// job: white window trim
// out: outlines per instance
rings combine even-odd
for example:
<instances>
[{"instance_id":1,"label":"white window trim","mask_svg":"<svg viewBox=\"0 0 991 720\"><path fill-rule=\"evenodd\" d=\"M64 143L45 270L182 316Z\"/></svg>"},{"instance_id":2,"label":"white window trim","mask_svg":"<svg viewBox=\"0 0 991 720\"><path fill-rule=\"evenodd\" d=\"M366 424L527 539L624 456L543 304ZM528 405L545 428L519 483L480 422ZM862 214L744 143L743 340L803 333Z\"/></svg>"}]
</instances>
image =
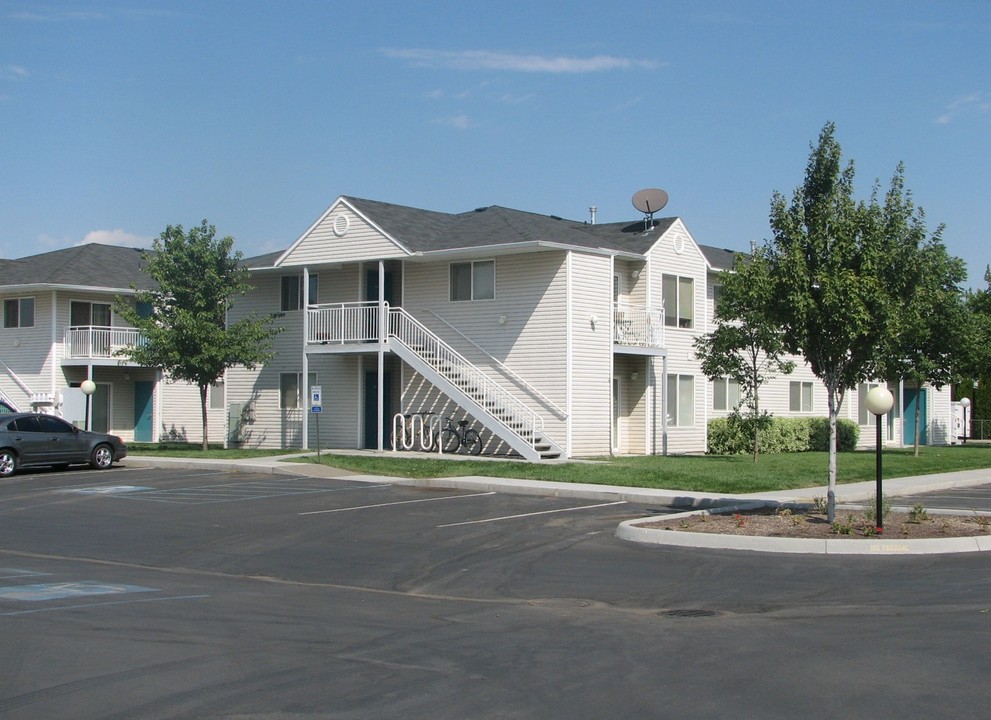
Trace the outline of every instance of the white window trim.
<instances>
[{"instance_id":1,"label":"white window trim","mask_svg":"<svg viewBox=\"0 0 991 720\"><path fill-rule=\"evenodd\" d=\"M37 306L37 302L35 296L20 296L20 297L3 298L3 316L0 320L0 323L3 323L3 329L13 330L16 329L26 329L35 327L35 318ZM18 324L10 326L6 325L6 303L10 301L16 301L18 304ZM33 306L32 311L32 321L30 325L26 325L22 324L21 320L23 313L21 305L24 300L30 300Z\"/></svg>"},{"instance_id":2,"label":"white window trim","mask_svg":"<svg viewBox=\"0 0 991 720\"><path fill-rule=\"evenodd\" d=\"M815 413L815 392L814 383L810 381L804 381L794 380L789 382L789 413L810 414ZM792 394L791 390L794 385L800 385L799 400L799 409L794 409L791 404ZM808 410L801 409L802 391L805 386L809 386L809 390L810 406Z\"/></svg>"},{"instance_id":3,"label":"white window trim","mask_svg":"<svg viewBox=\"0 0 991 720\"><path fill-rule=\"evenodd\" d=\"M496 296L496 263L494 258L485 259L451 262L448 268L448 283L449 287L448 298L449 302L483 302L495 300ZM451 276L453 267L457 265L469 265L471 269L470 276L471 287L469 298L454 298L452 280ZM492 298L475 298L475 267L482 264L491 264L492 268Z\"/></svg>"}]
</instances>

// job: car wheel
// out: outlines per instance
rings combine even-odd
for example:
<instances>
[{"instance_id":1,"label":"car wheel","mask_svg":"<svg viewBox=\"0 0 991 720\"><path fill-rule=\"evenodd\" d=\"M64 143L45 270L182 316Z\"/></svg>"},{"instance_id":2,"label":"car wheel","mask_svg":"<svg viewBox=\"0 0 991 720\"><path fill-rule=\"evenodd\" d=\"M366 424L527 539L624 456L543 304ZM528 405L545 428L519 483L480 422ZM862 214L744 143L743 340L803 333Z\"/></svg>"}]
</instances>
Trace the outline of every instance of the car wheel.
<instances>
[{"instance_id":1,"label":"car wheel","mask_svg":"<svg viewBox=\"0 0 991 720\"><path fill-rule=\"evenodd\" d=\"M109 468L113 462L113 453L109 445L101 444L94 449L91 455L90 464L94 469L103 470Z\"/></svg>"},{"instance_id":2,"label":"car wheel","mask_svg":"<svg viewBox=\"0 0 991 720\"><path fill-rule=\"evenodd\" d=\"M5 478L13 475L16 470L17 464L17 457L13 451L4 449L5 450L0 450L0 478Z\"/></svg>"}]
</instances>

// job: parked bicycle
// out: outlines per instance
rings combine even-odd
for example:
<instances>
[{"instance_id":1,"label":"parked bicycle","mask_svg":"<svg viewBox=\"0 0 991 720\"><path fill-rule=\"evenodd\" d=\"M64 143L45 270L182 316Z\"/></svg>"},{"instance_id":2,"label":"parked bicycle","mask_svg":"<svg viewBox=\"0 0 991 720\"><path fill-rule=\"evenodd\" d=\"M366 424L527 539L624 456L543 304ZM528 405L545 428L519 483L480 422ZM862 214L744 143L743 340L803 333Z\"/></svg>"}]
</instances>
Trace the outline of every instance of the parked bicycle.
<instances>
[{"instance_id":1,"label":"parked bicycle","mask_svg":"<svg viewBox=\"0 0 991 720\"><path fill-rule=\"evenodd\" d=\"M452 417L445 418L446 425L441 432L441 442L444 452L451 453L459 452L463 450L472 455L479 455L482 448L482 443L479 433L475 430L467 427L470 421L464 420L459 421L455 427Z\"/></svg>"}]
</instances>

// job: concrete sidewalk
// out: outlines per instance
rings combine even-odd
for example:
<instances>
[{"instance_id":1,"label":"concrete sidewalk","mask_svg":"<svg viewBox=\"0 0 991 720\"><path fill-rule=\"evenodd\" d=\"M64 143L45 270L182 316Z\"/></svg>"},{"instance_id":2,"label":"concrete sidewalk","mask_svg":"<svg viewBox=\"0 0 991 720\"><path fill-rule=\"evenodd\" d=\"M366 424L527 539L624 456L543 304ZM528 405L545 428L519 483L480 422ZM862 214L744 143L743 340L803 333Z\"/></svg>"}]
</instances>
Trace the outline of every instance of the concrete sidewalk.
<instances>
[{"instance_id":1,"label":"concrete sidewalk","mask_svg":"<svg viewBox=\"0 0 991 720\"><path fill-rule=\"evenodd\" d=\"M178 469L207 469L232 472L270 473L327 478L346 478L354 481L504 492L508 493L603 500L624 500L629 502L701 509L742 502L811 503L815 497L826 497L826 486L798 489L734 495L659 489L515 479L481 476L467 476L419 479L384 476L365 475L320 464L288 461L295 458L315 457L313 453L296 454L235 460L195 459L146 456L129 456L121 462L126 467L172 467ZM896 498L955 488L991 484L991 468L884 480L883 491L886 496ZM836 489L837 504L863 502L874 495L875 483L870 481L838 485Z\"/></svg>"}]
</instances>

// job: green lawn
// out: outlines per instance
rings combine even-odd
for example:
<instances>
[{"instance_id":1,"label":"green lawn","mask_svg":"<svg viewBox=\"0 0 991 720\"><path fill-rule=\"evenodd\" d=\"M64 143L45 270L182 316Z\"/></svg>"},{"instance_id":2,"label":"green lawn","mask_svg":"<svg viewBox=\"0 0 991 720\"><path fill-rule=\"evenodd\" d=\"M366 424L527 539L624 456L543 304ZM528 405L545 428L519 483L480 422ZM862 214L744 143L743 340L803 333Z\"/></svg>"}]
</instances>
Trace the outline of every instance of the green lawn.
<instances>
[{"instance_id":1,"label":"green lawn","mask_svg":"<svg viewBox=\"0 0 991 720\"><path fill-rule=\"evenodd\" d=\"M659 456L604 459L598 462L577 462L561 464L423 459L383 456L325 455L321 455L321 461L332 466L368 474L423 478L473 475L653 488L721 493L744 493L818 486L827 484L828 455L824 453L781 454L762 456L756 465L749 456ZM991 447L986 446L922 447L919 457L915 457L912 450L886 450L884 454L884 477L889 478L991 467ZM873 480L875 476L875 454L871 451L838 454L838 482L845 483Z\"/></svg>"},{"instance_id":2,"label":"green lawn","mask_svg":"<svg viewBox=\"0 0 991 720\"><path fill-rule=\"evenodd\" d=\"M664 456L605 458L590 462L553 463L543 464L514 461L489 461L411 458L402 454L364 455L335 454L324 450L320 459L321 463L365 474L420 478L479 475L486 476L720 493L746 493L820 486L827 484L827 453L804 453L765 455L755 464L750 456ZM947 447L922 447L919 458L909 449L889 449L884 452L884 479L991 467L991 445L968 445ZM286 450L234 450L212 449L206 453L194 446L129 445L129 452L138 455L160 455L230 459L288 454ZM838 483L846 483L873 480L875 476L875 455L873 450L838 454ZM301 461L316 462L315 456Z\"/></svg>"}]
</instances>

